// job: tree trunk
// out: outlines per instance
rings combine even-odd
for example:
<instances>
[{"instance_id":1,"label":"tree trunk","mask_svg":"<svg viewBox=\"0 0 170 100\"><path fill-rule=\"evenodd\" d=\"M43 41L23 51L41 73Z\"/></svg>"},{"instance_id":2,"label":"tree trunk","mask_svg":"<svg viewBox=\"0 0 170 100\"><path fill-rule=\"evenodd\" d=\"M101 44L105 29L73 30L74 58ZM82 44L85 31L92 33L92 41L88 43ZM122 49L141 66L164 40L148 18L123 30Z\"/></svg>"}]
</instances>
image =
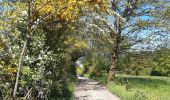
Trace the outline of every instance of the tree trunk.
<instances>
[{"instance_id":1,"label":"tree trunk","mask_svg":"<svg viewBox=\"0 0 170 100\"><path fill-rule=\"evenodd\" d=\"M108 78L108 82L112 81L115 77L115 73L116 69L117 58L115 52L114 52L112 56L112 61L109 72Z\"/></svg>"},{"instance_id":2,"label":"tree trunk","mask_svg":"<svg viewBox=\"0 0 170 100\"><path fill-rule=\"evenodd\" d=\"M115 77L116 66L118 59L120 50L121 36L122 29L120 21L120 19L117 19L119 20L115 22L115 28L116 30L112 31L114 32L111 32L110 36L114 39L115 38L114 44L115 43L114 45L112 57L112 60L109 72L108 78L108 82L112 81Z\"/></svg>"},{"instance_id":3,"label":"tree trunk","mask_svg":"<svg viewBox=\"0 0 170 100\"><path fill-rule=\"evenodd\" d=\"M24 45L22 49L22 52L21 52L18 65L17 72L16 80L14 89L13 94L13 100L16 100L17 99L16 95L19 81L20 71L23 57L26 50L27 42L27 38L24 43Z\"/></svg>"},{"instance_id":4,"label":"tree trunk","mask_svg":"<svg viewBox=\"0 0 170 100\"><path fill-rule=\"evenodd\" d=\"M17 73L15 85L13 93L13 100L17 100L16 93L17 95L18 82L19 84L20 71L22 63L23 57L27 48L29 37L30 39L30 34L32 34L31 25L32 25L31 16L31 4L32 0L28 0L27 3L28 1L28 21L27 32L25 34L25 39L21 54L20 55L20 56L17 69Z\"/></svg>"}]
</instances>

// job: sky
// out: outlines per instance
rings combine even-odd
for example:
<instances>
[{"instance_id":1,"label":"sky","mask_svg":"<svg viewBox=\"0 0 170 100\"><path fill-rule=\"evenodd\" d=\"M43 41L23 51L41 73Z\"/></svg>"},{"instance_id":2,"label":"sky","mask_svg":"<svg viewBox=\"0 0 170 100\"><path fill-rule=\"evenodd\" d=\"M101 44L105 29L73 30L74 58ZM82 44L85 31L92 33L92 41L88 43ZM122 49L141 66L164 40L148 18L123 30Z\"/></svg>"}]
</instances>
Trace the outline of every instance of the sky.
<instances>
[{"instance_id":1,"label":"sky","mask_svg":"<svg viewBox=\"0 0 170 100\"><path fill-rule=\"evenodd\" d=\"M142 42L144 43L140 43L131 47L134 49L141 49L145 50L154 49L159 46L166 42L166 40L170 40L170 35L166 37L161 37L161 36L157 34L152 33L160 30L153 28L148 28L150 29L146 29L141 31L137 33L134 33L140 38L145 38L149 36L150 34L154 34L145 42L146 43ZM131 19L133 20L127 23L131 23L129 24L134 23L139 20L147 21L148 20L152 22L153 21L154 23L154 17L146 15L144 15L142 16ZM107 18L108 24L109 25L113 28L114 26L114 17L109 15ZM153 7L149 6L145 6L140 9L149 9L149 8L153 9ZM130 30L132 29L128 28L124 30L123 33L127 33ZM170 44L170 43L168 44L169 46Z\"/></svg>"},{"instance_id":2,"label":"sky","mask_svg":"<svg viewBox=\"0 0 170 100\"><path fill-rule=\"evenodd\" d=\"M82 68L83 68L83 65L81 60L77 60L76 63L78 65Z\"/></svg>"}]
</instances>

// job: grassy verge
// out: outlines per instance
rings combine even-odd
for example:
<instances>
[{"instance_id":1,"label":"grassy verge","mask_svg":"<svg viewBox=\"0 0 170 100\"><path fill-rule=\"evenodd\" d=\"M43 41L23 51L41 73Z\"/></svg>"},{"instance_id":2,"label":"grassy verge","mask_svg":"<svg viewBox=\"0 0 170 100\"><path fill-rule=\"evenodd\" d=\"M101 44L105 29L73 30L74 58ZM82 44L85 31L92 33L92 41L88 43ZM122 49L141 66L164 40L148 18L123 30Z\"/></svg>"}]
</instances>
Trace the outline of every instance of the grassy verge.
<instances>
[{"instance_id":1,"label":"grassy verge","mask_svg":"<svg viewBox=\"0 0 170 100\"><path fill-rule=\"evenodd\" d=\"M73 93L76 86L76 83L74 82L69 82L68 85L69 83L68 88L70 92L71 94L72 92L71 98L73 95Z\"/></svg>"},{"instance_id":2,"label":"grassy verge","mask_svg":"<svg viewBox=\"0 0 170 100\"><path fill-rule=\"evenodd\" d=\"M77 84L77 80L75 81L71 81L67 83L67 87L69 91L69 93L66 93L68 98L71 98L67 100L72 100L74 98L74 94L73 94L76 86ZM70 92L70 96L69 94Z\"/></svg>"},{"instance_id":3,"label":"grassy verge","mask_svg":"<svg viewBox=\"0 0 170 100\"><path fill-rule=\"evenodd\" d=\"M162 77L144 76L133 76L123 75L119 75L116 77L116 81L112 82L108 85L108 89L113 93L115 94L124 100L170 100L170 78L166 77Z\"/></svg>"},{"instance_id":4,"label":"grassy verge","mask_svg":"<svg viewBox=\"0 0 170 100\"><path fill-rule=\"evenodd\" d=\"M62 95L59 97L60 96L56 97L55 96L55 100L74 100L74 92L77 82L77 80L71 80L67 81L67 82L64 87L63 87L61 91L62 91ZM51 99L50 98L50 100L51 100ZM52 100L53 100L53 99L52 98Z\"/></svg>"},{"instance_id":5,"label":"grassy verge","mask_svg":"<svg viewBox=\"0 0 170 100\"><path fill-rule=\"evenodd\" d=\"M99 82L100 84L105 85L107 84L107 77L109 76L105 75L104 75L100 77L99 76L97 77L88 77L95 80Z\"/></svg>"}]
</instances>

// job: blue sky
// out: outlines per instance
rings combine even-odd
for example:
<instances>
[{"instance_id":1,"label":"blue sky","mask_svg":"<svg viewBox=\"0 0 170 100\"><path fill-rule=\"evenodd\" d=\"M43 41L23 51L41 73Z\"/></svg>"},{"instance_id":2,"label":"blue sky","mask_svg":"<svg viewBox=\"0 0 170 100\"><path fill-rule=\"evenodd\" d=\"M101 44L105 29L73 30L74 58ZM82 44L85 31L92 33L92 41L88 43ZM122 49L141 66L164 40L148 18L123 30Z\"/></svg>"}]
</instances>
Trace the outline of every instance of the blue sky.
<instances>
[{"instance_id":1,"label":"blue sky","mask_svg":"<svg viewBox=\"0 0 170 100\"><path fill-rule=\"evenodd\" d=\"M158 46L162 44L168 39L170 40L170 36L168 37L161 37L160 35L154 34L152 33L160 30L152 28L151 28L147 29L141 31L137 33L134 33L140 38L145 38L149 36L151 34L153 34L150 38L145 41L147 42L140 43L133 46L132 47L132 48L137 49L147 49L151 48L149 49L154 49ZM138 20L143 20L147 21L148 20L152 22L153 20L154 22L154 18L151 16L144 16L146 15L134 18L134 20L130 22L133 23L134 23ZM112 26L113 29L114 24L113 26L114 22L114 18L113 16L109 16L107 17L108 23L108 24ZM123 33L127 33L129 29L127 29L123 31Z\"/></svg>"}]
</instances>

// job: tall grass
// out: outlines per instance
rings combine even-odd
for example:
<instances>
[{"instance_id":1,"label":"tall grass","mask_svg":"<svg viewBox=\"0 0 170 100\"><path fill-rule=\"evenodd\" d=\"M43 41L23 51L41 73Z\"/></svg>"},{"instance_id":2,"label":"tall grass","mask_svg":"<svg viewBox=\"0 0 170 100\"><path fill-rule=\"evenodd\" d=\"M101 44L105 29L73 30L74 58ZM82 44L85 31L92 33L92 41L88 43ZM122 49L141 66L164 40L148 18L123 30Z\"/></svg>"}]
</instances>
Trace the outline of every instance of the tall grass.
<instances>
[{"instance_id":1,"label":"tall grass","mask_svg":"<svg viewBox=\"0 0 170 100\"><path fill-rule=\"evenodd\" d=\"M144 76L137 76L121 75L117 75L115 81L110 83L108 86L108 88L111 92L115 94L124 100L170 100L170 78L168 77L162 77Z\"/></svg>"}]
</instances>

